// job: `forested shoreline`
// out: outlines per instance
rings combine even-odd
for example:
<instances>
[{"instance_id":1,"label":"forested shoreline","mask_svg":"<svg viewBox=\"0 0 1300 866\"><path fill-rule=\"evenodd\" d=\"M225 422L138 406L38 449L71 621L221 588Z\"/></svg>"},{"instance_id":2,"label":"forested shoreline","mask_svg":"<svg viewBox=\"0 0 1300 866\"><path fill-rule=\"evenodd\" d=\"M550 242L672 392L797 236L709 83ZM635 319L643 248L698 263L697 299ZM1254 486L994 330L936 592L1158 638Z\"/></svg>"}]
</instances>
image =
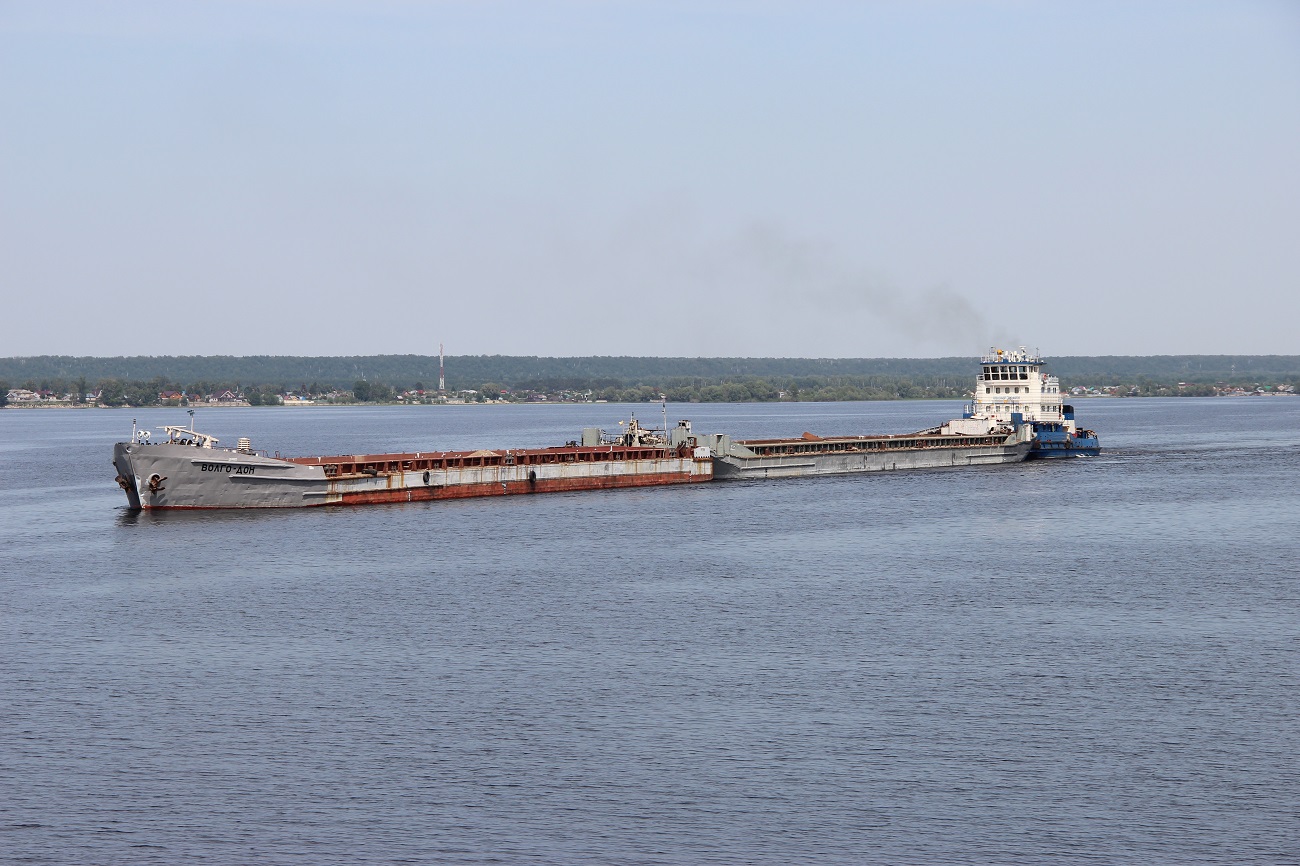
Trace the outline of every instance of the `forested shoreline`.
<instances>
[{"instance_id":1,"label":"forested shoreline","mask_svg":"<svg viewBox=\"0 0 1300 866\"><path fill-rule=\"evenodd\" d=\"M963 398L970 394L977 364L973 357L840 359L452 356L445 360L445 388L440 391L438 356L384 355L337 357L259 356L144 356L109 358L57 356L0 359L0 399L18 392L26 402L94 403L101 405L146 405L217 401L262 404L309 400L313 402L584 401L638 402L663 397L674 402L822 401ZM1285 393L1300 386L1300 356L1189 355L1185 356L1074 356L1048 359L1047 370L1061 378L1063 388L1121 396L1206 396L1228 393Z\"/></svg>"}]
</instances>

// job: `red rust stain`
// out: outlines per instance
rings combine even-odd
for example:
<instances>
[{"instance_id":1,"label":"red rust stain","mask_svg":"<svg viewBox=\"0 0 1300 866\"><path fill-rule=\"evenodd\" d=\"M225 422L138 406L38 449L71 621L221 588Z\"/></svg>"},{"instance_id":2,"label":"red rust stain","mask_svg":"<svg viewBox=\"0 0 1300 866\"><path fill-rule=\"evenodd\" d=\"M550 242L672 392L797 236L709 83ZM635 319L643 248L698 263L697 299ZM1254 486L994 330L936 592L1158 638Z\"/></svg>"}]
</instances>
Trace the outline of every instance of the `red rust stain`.
<instances>
[{"instance_id":1,"label":"red rust stain","mask_svg":"<svg viewBox=\"0 0 1300 866\"><path fill-rule=\"evenodd\" d=\"M534 483L526 480L458 485L439 488L431 487L416 487L343 493L341 502L326 503L332 505L355 505L467 498L535 493L575 491L707 482L711 480L711 475L690 475L675 472L627 476L593 477L561 479L538 478Z\"/></svg>"}]
</instances>

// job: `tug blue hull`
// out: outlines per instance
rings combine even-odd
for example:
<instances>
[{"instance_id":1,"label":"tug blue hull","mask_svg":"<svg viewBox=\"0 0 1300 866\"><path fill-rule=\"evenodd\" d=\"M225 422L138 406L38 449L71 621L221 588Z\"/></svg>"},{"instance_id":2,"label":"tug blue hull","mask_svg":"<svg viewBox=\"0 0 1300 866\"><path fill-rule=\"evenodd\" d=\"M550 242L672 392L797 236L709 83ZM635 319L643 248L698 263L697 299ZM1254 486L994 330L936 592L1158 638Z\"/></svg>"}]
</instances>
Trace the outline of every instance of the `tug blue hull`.
<instances>
[{"instance_id":1,"label":"tug blue hull","mask_svg":"<svg viewBox=\"0 0 1300 866\"><path fill-rule=\"evenodd\" d=\"M1060 424L1041 422L1030 422L1034 432L1033 443L1026 459L1052 459L1099 455L1101 450L1098 436L1091 431L1079 431L1072 434Z\"/></svg>"},{"instance_id":2,"label":"tug blue hull","mask_svg":"<svg viewBox=\"0 0 1300 866\"><path fill-rule=\"evenodd\" d=\"M1002 424L1018 430L1028 426L1032 445L1025 459L1055 459L1099 455L1101 450L1097 432L1077 427L1073 406L1059 401L1069 398L1062 391L1058 378L1042 372L1043 359L1024 347L1011 351L993 348L982 359L981 374L977 377L973 400L964 409L962 423L970 425L970 433L980 433L984 424L994 428Z\"/></svg>"}]
</instances>

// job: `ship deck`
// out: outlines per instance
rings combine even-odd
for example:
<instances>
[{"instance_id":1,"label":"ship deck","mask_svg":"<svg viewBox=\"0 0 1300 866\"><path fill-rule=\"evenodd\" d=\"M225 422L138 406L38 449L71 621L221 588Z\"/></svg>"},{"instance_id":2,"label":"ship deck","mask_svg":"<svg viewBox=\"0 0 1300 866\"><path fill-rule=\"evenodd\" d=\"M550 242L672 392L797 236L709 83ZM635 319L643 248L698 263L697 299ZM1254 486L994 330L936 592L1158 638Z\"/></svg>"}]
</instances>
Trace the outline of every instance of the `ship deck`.
<instances>
[{"instance_id":1,"label":"ship deck","mask_svg":"<svg viewBox=\"0 0 1300 866\"><path fill-rule=\"evenodd\" d=\"M284 457L278 458L295 464L324 467L326 476L368 474L504 466L654 460L690 456L691 450L665 447L635 447L603 445L590 447L574 446L528 449L395 453L389 454L304 457Z\"/></svg>"},{"instance_id":2,"label":"ship deck","mask_svg":"<svg viewBox=\"0 0 1300 866\"><path fill-rule=\"evenodd\" d=\"M736 444L741 445L760 456L805 455L884 451L900 449L988 447L1005 444L1007 435L945 435L922 432L903 435L819 437L807 433L801 438L759 439L737 440Z\"/></svg>"}]
</instances>

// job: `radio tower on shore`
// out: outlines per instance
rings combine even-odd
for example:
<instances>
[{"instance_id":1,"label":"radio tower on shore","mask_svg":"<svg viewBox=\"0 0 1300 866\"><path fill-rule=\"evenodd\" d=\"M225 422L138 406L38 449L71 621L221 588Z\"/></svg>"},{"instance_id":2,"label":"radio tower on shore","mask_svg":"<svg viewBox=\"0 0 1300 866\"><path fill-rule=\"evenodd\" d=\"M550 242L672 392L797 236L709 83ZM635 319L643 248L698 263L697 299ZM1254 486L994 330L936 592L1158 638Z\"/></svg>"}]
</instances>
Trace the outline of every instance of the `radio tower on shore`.
<instances>
[{"instance_id":1,"label":"radio tower on shore","mask_svg":"<svg viewBox=\"0 0 1300 866\"><path fill-rule=\"evenodd\" d=\"M443 345L441 342L439 348L439 371L438 390L440 394L445 393L444 360L444 352Z\"/></svg>"}]
</instances>

